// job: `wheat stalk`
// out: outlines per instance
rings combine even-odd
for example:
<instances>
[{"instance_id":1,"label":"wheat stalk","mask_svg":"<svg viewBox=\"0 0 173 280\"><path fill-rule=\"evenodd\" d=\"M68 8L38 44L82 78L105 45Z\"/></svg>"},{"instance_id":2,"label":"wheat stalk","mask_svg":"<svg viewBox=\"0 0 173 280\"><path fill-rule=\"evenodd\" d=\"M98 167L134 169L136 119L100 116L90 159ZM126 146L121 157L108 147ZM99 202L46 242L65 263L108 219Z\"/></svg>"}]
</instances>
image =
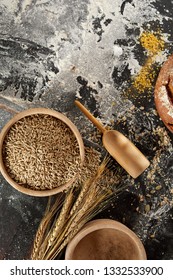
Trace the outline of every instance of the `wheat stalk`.
<instances>
[{"instance_id":1,"label":"wheat stalk","mask_svg":"<svg viewBox=\"0 0 173 280\"><path fill-rule=\"evenodd\" d=\"M108 189L106 193L105 189L104 191L100 190L100 192L98 192L99 188L96 188L96 183L105 170L106 165L108 161L106 159L99 167L95 176L86 182L81 190L77 199L72 208L72 211L70 211L70 217L63 230L63 234L62 232L60 237L59 235L53 249L45 256L45 259L50 259L54 256L59 254L59 253L68 243L81 228L92 216L92 211L95 210L93 213L97 213L96 208L100 209L99 208L99 203L103 201L105 198L110 197L111 194L112 196L112 192ZM86 190L88 190L87 194ZM81 205L82 203L82 207L81 209Z\"/></svg>"},{"instance_id":2,"label":"wheat stalk","mask_svg":"<svg viewBox=\"0 0 173 280\"><path fill-rule=\"evenodd\" d=\"M65 247L72 239L80 230L85 224L86 222L86 220L84 220L79 224L78 224L74 230L70 232L68 236L64 240L61 244L61 245L56 248L55 247L52 254L51 256L50 254L48 259L55 259Z\"/></svg>"},{"instance_id":3,"label":"wheat stalk","mask_svg":"<svg viewBox=\"0 0 173 280\"><path fill-rule=\"evenodd\" d=\"M109 161L109 157L108 159L107 156L98 168L96 172L95 176L94 176L86 181L82 187L80 192L71 210L70 215L72 216L80 206L82 203L84 199L84 198L87 194L87 193L95 183L102 174L104 172L105 168Z\"/></svg>"},{"instance_id":4,"label":"wheat stalk","mask_svg":"<svg viewBox=\"0 0 173 280\"><path fill-rule=\"evenodd\" d=\"M31 257L33 260L38 258L40 256L38 256L40 249L40 247L45 236L46 236L46 232L49 227L50 226L48 226L51 221L52 217L54 216L55 212L57 212L61 205L62 201L62 195L59 195L51 209L51 198L49 198L46 210L45 211L44 217L43 217L38 229L33 243L33 247Z\"/></svg>"},{"instance_id":5,"label":"wheat stalk","mask_svg":"<svg viewBox=\"0 0 173 280\"><path fill-rule=\"evenodd\" d=\"M43 259L52 259L56 258L65 247L76 234L83 226L87 222L91 219L104 208L107 206L114 193L111 188L109 182L111 181L111 184L115 183L117 186L117 192L121 190L119 187L120 179L116 176L116 180L112 180L108 177L113 174L106 168L110 164L110 159L106 157L98 167L96 173L88 179L83 181L79 187L78 182L72 186L71 190L67 192L63 205L59 214L58 214L52 218L51 223L44 223L44 219L42 222L43 227L48 227L47 231L47 235L42 238L42 243L39 242L39 247L37 241L37 255L32 254L32 258ZM48 219L51 217L47 214ZM76 200L74 199L76 196Z\"/></svg>"},{"instance_id":6,"label":"wheat stalk","mask_svg":"<svg viewBox=\"0 0 173 280\"><path fill-rule=\"evenodd\" d=\"M78 209L78 212L75 219L74 219L72 224L71 225L67 224L66 227L69 230L65 233L64 231L64 237L62 241L63 242L58 242L52 250L50 254L48 255L46 259L52 259L56 258L59 254L72 239L89 220L95 215L99 212L100 208L98 207L99 203L103 202L107 195L107 198L111 197L110 196L110 191L109 194L104 194L97 199L94 203L94 206L92 203L90 199L92 197L92 202L94 197L92 195L91 197L86 200L85 205L82 209L83 210ZM87 202L90 202L88 205Z\"/></svg>"},{"instance_id":7,"label":"wheat stalk","mask_svg":"<svg viewBox=\"0 0 173 280\"><path fill-rule=\"evenodd\" d=\"M63 204L61 211L57 219L51 229L50 232L45 241L47 244L44 249L44 252L42 252L42 257L40 253L39 259L40 258L44 258L44 257L48 251L51 246L53 247L55 242L59 235L67 217L73 201L74 196L72 191L71 189L68 193L67 191L66 197Z\"/></svg>"}]
</instances>

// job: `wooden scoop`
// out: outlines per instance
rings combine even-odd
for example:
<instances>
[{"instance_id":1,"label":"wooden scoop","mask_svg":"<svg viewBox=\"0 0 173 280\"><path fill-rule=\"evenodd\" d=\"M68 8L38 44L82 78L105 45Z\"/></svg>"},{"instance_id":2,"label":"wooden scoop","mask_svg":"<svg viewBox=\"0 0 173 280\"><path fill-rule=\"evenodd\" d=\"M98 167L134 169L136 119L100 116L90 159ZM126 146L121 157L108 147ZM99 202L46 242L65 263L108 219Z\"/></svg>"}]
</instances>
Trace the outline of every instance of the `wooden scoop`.
<instances>
[{"instance_id":1,"label":"wooden scoop","mask_svg":"<svg viewBox=\"0 0 173 280\"><path fill-rule=\"evenodd\" d=\"M131 141L122 134L119 132L115 130L106 130L98 120L83 106L80 102L76 100L75 103L77 106L86 116L103 134L102 140L103 144L106 149L115 160L134 178L137 178L150 164L150 162L146 158Z\"/></svg>"}]
</instances>

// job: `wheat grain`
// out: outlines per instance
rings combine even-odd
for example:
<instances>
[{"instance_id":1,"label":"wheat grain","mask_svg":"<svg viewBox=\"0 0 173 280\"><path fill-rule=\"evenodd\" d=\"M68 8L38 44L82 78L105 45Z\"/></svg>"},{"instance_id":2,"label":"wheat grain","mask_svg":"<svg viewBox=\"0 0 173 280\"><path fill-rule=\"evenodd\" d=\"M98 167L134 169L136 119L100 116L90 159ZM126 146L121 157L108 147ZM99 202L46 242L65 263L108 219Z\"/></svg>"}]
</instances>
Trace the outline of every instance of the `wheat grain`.
<instances>
[{"instance_id":1,"label":"wheat grain","mask_svg":"<svg viewBox=\"0 0 173 280\"><path fill-rule=\"evenodd\" d=\"M75 136L67 125L60 120L48 115L39 114L25 117L14 124L5 137L3 147L3 160L8 173L16 182L25 187L33 189L51 189L63 185L76 175L80 168L80 163L79 146Z\"/></svg>"}]
</instances>

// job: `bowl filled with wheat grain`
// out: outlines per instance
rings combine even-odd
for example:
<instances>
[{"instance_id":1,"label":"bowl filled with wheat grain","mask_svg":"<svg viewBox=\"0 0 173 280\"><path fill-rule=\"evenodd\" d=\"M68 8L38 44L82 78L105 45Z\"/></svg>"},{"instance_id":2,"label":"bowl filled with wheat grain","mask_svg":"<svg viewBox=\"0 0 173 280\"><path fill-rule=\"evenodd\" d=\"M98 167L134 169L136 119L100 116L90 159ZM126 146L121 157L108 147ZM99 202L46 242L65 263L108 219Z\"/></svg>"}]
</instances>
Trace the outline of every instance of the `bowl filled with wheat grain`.
<instances>
[{"instance_id":1,"label":"bowl filled with wheat grain","mask_svg":"<svg viewBox=\"0 0 173 280\"><path fill-rule=\"evenodd\" d=\"M72 122L72 121L63 114L51 109L43 108L32 108L23 111L15 115L3 128L0 134L0 171L8 183L17 190L23 193L34 196L49 196L64 191L70 187L77 178L84 160L84 146L82 138L77 128Z\"/></svg>"}]
</instances>

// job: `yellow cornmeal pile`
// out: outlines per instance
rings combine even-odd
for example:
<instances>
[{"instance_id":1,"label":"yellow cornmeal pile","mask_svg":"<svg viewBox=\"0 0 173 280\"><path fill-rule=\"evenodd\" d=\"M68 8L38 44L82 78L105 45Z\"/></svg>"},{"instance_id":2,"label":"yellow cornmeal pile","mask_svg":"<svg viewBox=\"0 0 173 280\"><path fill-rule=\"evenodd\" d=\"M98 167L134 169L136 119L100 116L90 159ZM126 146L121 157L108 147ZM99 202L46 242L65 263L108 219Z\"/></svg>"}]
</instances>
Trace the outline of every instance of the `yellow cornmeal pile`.
<instances>
[{"instance_id":1,"label":"yellow cornmeal pile","mask_svg":"<svg viewBox=\"0 0 173 280\"><path fill-rule=\"evenodd\" d=\"M146 62L141 69L139 73L135 78L133 84L134 88L140 93L144 92L146 90L152 89L153 85L153 82L157 74L156 69L154 69L153 64L154 66L156 56L164 49L164 41L159 33L143 32L140 38L140 42L143 48L147 51L148 55L148 60L147 58Z\"/></svg>"},{"instance_id":2,"label":"yellow cornmeal pile","mask_svg":"<svg viewBox=\"0 0 173 280\"><path fill-rule=\"evenodd\" d=\"M153 55L157 54L164 49L164 42L160 35L160 34L157 33L143 32L140 38L140 42L143 47L148 51L149 55Z\"/></svg>"},{"instance_id":3,"label":"yellow cornmeal pile","mask_svg":"<svg viewBox=\"0 0 173 280\"><path fill-rule=\"evenodd\" d=\"M6 167L7 171L14 181L23 186L34 190L47 189L52 189L62 185L71 179L76 174L79 169L80 162L79 149L78 143L73 133L69 127L59 119L48 115L39 114L37 115L27 116L15 123L9 131L5 139L3 147L3 160Z\"/></svg>"}]
</instances>

